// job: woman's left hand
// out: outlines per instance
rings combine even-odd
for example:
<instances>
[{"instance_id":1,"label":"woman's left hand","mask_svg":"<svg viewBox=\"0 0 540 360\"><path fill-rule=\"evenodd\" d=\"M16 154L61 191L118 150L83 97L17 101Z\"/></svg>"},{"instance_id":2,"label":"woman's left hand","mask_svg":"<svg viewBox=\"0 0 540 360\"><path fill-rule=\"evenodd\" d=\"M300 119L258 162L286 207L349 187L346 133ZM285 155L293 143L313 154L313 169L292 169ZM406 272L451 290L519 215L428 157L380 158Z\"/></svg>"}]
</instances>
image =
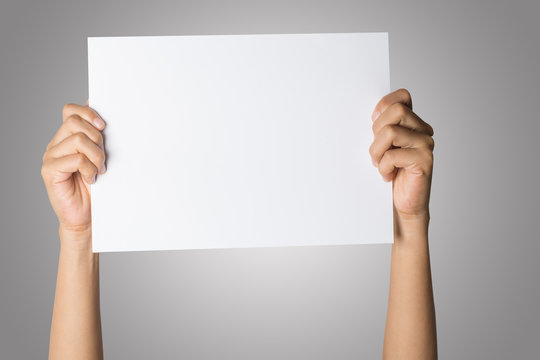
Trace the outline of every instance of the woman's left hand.
<instances>
[{"instance_id":1,"label":"woman's left hand","mask_svg":"<svg viewBox=\"0 0 540 360\"><path fill-rule=\"evenodd\" d=\"M372 116L373 124L374 140L369 150L374 164L378 169L384 181L393 181L393 196L395 209L399 217L405 219L429 216L429 202L433 163L433 152L434 144L432 127L417 116L412 110L412 101L410 93L406 89L401 89L384 96L376 106Z\"/></svg>"}]
</instances>

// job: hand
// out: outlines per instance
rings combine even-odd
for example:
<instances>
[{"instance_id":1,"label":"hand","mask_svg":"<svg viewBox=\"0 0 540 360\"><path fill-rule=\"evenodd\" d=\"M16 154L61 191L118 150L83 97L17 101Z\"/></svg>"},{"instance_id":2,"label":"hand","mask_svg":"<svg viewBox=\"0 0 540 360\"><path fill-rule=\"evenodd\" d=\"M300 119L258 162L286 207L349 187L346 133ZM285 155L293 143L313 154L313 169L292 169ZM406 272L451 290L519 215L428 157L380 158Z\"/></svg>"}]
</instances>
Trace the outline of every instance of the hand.
<instances>
[{"instance_id":1,"label":"hand","mask_svg":"<svg viewBox=\"0 0 540 360\"><path fill-rule=\"evenodd\" d=\"M95 182L97 174L105 173L105 156L101 131L105 127L105 123L97 113L87 106L68 104L63 109L63 123L58 131L47 147L43 156L42 175L51 204L58 218L61 231L91 233L91 204L89 185Z\"/></svg>"},{"instance_id":2,"label":"hand","mask_svg":"<svg viewBox=\"0 0 540 360\"><path fill-rule=\"evenodd\" d=\"M432 127L417 116L412 110L412 102L410 94L406 89L400 89L383 97L376 106L372 116L373 124L374 140L370 148L370 154L384 181L393 181L393 197L395 210L399 218L405 219L423 217L429 218L429 202L433 163L433 152L434 144Z\"/></svg>"}]
</instances>

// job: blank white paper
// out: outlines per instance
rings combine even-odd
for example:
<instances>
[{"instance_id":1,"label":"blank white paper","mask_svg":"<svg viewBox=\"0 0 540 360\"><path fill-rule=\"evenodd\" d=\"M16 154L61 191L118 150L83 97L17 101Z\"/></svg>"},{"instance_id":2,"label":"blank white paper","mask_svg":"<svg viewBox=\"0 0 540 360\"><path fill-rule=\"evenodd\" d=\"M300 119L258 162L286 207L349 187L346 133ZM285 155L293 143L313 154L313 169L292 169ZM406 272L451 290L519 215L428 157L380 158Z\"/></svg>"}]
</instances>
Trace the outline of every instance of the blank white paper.
<instances>
[{"instance_id":1,"label":"blank white paper","mask_svg":"<svg viewBox=\"0 0 540 360\"><path fill-rule=\"evenodd\" d=\"M369 155L369 147L373 139L370 116L377 101L389 91L388 33L342 33L328 34L130 37L88 38L89 103L108 123L104 131L108 170L92 186L93 252L352 244L391 243L393 239L391 184L383 182Z\"/></svg>"}]
</instances>

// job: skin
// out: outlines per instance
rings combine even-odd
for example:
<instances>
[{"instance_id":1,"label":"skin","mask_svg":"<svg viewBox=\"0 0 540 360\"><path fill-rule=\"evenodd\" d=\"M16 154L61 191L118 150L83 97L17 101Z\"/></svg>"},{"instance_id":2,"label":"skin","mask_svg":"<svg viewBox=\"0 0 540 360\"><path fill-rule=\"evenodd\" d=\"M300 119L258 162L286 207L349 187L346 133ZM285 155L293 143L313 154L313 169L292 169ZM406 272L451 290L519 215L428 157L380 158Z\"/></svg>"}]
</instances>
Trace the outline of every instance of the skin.
<instances>
[{"instance_id":1,"label":"skin","mask_svg":"<svg viewBox=\"0 0 540 360\"><path fill-rule=\"evenodd\" d=\"M383 354L383 359L437 359L435 316L428 245L429 203L433 162L433 129L413 112L411 96L407 90L401 89L384 96L376 106L372 116L374 140L369 150L374 165L380 173L383 181L392 181L394 205L394 242L392 249L390 288ZM92 253L90 185L95 182L96 176L106 172L102 132L106 124L93 109L86 106L67 104L63 110L63 124L49 144L43 157L42 176L53 208L59 220L60 251L57 283L51 329L49 359L103 359L99 296L99 254Z\"/></svg>"},{"instance_id":2,"label":"skin","mask_svg":"<svg viewBox=\"0 0 540 360\"><path fill-rule=\"evenodd\" d=\"M99 255L91 252L91 220L89 184L94 182L99 169L103 174L105 157L103 149L103 139L100 131L106 126L96 113L87 106L68 104L63 109L63 123L55 136L49 144L43 157L42 174L52 206L59 220L59 233L61 242L56 290L51 329L49 359L103 359L99 297Z\"/></svg>"},{"instance_id":3,"label":"skin","mask_svg":"<svg viewBox=\"0 0 540 360\"><path fill-rule=\"evenodd\" d=\"M386 96L377 104L372 117L373 123L374 140L370 148L370 154L384 181L392 181L394 210L394 242L392 252L389 299L383 353L383 359L437 359L437 345L435 315L428 245L429 203L433 164L433 129L412 111L412 100L409 92L403 88Z\"/></svg>"}]
</instances>

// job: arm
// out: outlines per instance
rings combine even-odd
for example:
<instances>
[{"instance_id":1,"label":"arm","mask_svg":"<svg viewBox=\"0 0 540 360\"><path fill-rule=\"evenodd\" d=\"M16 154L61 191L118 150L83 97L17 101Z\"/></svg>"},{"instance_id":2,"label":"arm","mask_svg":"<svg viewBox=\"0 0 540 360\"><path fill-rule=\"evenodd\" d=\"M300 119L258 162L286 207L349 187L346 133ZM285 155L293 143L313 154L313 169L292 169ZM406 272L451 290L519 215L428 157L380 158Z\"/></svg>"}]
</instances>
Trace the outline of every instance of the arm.
<instances>
[{"instance_id":1,"label":"arm","mask_svg":"<svg viewBox=\"0 0 540 360\"><path fill-rule=\"evenodd\" d=\"M51 330L49 359L103 359L102 348L100 310L99 299L99 254L92 253L91 246L91 232L76 234L60 229L60 238L62 243L79 242L88 244L80 248L76 246L61 246L58 269L57 282Z\"/></svg>"},{"instance_id":2,"label":"arm","mask_svg":"<svg viewBox=\"0 0 540 360\"><path fill-rule=\"evenodd\" d=\"M434 303L433 298L427 233L429 214L427 218L407 221L403 220L398 220L395 225L395 242L392 248L392 252L389 299L383 354L383 359L437 359L437 346Z\"/></svg>"},{"instance_id":3,"label":"arm","mask_svg":"<svg viewBox=\"0 0 540 360\"><path fill-rule=\"evenodd\" d=\"M91 221L89 185L95 182L96 175L105 172L103 142L101 131L105 124L95 112L88 107L70 104L65 107L63 113L63 123L55 136L49 144L43 157L42 176L45 183L51 204L59 220L60 251L57 282L51 329L49 355L49 359L103 359L99 297L99 255L92 253L91 238Z\"/></svg>"},{"instance_id":4,"label":"arm","mask_svg":"<svg viewBox=\"0 0 540 360\"><path fill-rule=\"evenodd\" d=\"M412 111L412 101L408 91L401 89L384 97L375 108L373 120L374 141L370 149L373 161L385 181L392 181L394 205L394 242L392 249L390 288L385 336L383 351L383 359L437 359L437 346L434 305L428 245L429 203L433 162L433 129Z\"/></svg>"}]
</instances>

